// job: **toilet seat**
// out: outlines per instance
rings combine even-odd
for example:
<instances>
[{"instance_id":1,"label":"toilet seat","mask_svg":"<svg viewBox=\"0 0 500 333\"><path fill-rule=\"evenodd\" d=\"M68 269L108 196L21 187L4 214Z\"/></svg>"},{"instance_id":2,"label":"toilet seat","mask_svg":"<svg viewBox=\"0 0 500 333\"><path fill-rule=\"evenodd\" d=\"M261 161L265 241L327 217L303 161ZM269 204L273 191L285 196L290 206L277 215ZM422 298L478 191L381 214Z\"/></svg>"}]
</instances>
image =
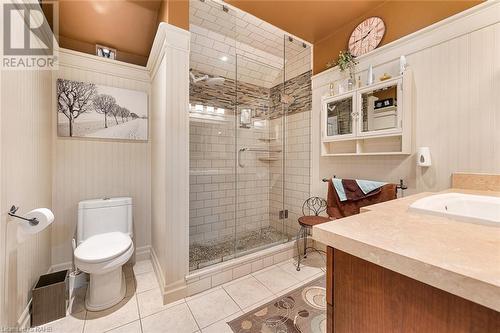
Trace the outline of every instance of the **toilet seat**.
<instances>
[{"instance_id":1,"label":"toilet seat","mask_svg":"<svg viewBox=\"0 0 500 333\"><path fill-rule=\"evenodd\" d=\"M134 251L133 243L131 239L127 234L119 232L110 232L89 237L76 248L74 252L76 266L81 270L87 273L94 274L104 274L126 263L131 257Z\"/></svg>"},{"instance_id":2,"label":"toilet seat","mask_svg":"<svg viewBox=\"0 0 500 333\"><path fill-rule=\"evenodd\" d=\"M75 250L75 258L86 263L101 263L115 258L126 252L132 244L131 238L126 234L119 232L111 232L95 235L90 237L81 243Z\"/></svg>"}]
</instances>

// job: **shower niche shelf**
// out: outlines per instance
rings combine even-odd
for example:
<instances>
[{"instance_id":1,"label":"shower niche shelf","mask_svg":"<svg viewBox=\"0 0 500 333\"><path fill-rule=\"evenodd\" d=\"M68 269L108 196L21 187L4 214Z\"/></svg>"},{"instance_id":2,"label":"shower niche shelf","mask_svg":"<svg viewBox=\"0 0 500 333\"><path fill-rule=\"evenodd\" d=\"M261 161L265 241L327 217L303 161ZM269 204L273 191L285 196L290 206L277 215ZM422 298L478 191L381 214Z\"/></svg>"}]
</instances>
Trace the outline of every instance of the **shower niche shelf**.
<instances>
[{"instance_id":1,"label":"shower niche shelf","mask_svg":"<svg viewBox=\"0 0 500 333\"><path fill-rule=\"evenodd\" d=\"M381 155L410 155L413 150L413 135L412 88L413 78L411 70L407 68L403 75L356 89L341 95L322 97L321 128L321 156L358 156Z\"/></svg>"},{"instance_id":2,"label":"shower niche shelf","mask_svg":"<svg viewBox=\"0 0 500 333\"><path fill-rule=\"evenodd\" d=\"M279 160L279 158L277 157L259 157L258 160L260 161L267 162L271 162Z\"/></svg>"},{"instance_id":3,"label":"shower niche shelf","mask_svg":"<svg viewBox=\"0 0 500 333\"><path fill-rule=\"evenodd\" d=\"M260 138L257 140L268 143L274 141L278 139L275 138Z\"/></svg>"}]
</instances>

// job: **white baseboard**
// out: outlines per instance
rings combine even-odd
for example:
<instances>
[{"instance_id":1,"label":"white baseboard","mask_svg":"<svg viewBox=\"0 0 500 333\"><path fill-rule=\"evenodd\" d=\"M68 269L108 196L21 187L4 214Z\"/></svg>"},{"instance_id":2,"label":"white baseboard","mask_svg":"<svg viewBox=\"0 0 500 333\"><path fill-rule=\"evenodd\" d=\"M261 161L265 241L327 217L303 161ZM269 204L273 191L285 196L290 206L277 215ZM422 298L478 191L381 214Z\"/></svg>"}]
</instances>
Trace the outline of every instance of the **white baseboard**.
<instances>
[{"instance_id":1,"label":"white baseboard","mask_svg":"<svg viewBox=\"0 0 500 333\"><path fill-rule=\"evenodd\" d=\"M154 250L154 248L150 248L150 256L155 274L159 284L162 295L163 297L165 294L165 279L157 256Z\"/></svg>"},{"instance_id":2,"label":"white baseboard","mask_svg":"<svg viewBox=\"0 0 500 333\"><path fill-rule=\"evenodd\" d=\"M72 262L63 262L65 263L61 263L53 265L50 267L47 273L58 272L58 271L67 270L65 269L71 270L72 268Z\"/></svg>"},{"instance_id":3,"label":"white baseboard","mask_svg":"<svg viewBox=\"0 0 500 333\"><path fill-rule=\"evenodd\" d=\"M138 247L135 250L135 260L137 261L150 259L152 257L151 252L151 246L147 245L146 246Z\"/></svg>"}]
</instances>

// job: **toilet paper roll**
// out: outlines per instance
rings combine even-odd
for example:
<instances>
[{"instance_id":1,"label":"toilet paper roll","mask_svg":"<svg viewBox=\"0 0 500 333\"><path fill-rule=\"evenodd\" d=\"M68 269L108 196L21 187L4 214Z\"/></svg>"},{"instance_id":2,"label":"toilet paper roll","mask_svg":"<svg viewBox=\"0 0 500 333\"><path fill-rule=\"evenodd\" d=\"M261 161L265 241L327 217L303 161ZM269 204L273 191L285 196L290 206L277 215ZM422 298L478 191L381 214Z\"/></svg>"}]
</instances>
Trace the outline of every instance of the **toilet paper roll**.
<instances>
[{"instance_id":1,"label":"toilet paper roll","mask_svg":"<svg viewBox=\"0 0 500 333\"><path fill-rule=\"evenodd\" d=\"M23 216L28 219L35 218L40 222L36 225L32 225L27 221L22 220L18 220L17 236L19 241L25 240L27 236L37 233L41 231L51 224L54 220L54 216L51 210L46 208L40 208L32 210Z\"/></svg>"}]
</instances>

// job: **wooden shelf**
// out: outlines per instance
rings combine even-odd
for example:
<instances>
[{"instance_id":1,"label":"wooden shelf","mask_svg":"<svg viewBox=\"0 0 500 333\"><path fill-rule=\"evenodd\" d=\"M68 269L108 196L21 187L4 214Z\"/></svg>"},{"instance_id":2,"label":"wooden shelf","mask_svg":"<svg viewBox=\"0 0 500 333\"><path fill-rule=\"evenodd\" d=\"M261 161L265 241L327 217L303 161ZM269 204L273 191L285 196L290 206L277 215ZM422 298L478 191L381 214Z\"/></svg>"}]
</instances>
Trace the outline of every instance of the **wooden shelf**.
<instances>
[{"instance_id":1,"label":"wooden shelf","mask_svg":"<svg viewBox=\"0 0 500 333\"><path fill-rule=\"evenodd\" d=\"M391 156L398 155L411 155L411 153L399 152L374 152L372 153L352 153L324 154L321 156L388 156L393 155Z\"/></svg>"}]
</instances>

